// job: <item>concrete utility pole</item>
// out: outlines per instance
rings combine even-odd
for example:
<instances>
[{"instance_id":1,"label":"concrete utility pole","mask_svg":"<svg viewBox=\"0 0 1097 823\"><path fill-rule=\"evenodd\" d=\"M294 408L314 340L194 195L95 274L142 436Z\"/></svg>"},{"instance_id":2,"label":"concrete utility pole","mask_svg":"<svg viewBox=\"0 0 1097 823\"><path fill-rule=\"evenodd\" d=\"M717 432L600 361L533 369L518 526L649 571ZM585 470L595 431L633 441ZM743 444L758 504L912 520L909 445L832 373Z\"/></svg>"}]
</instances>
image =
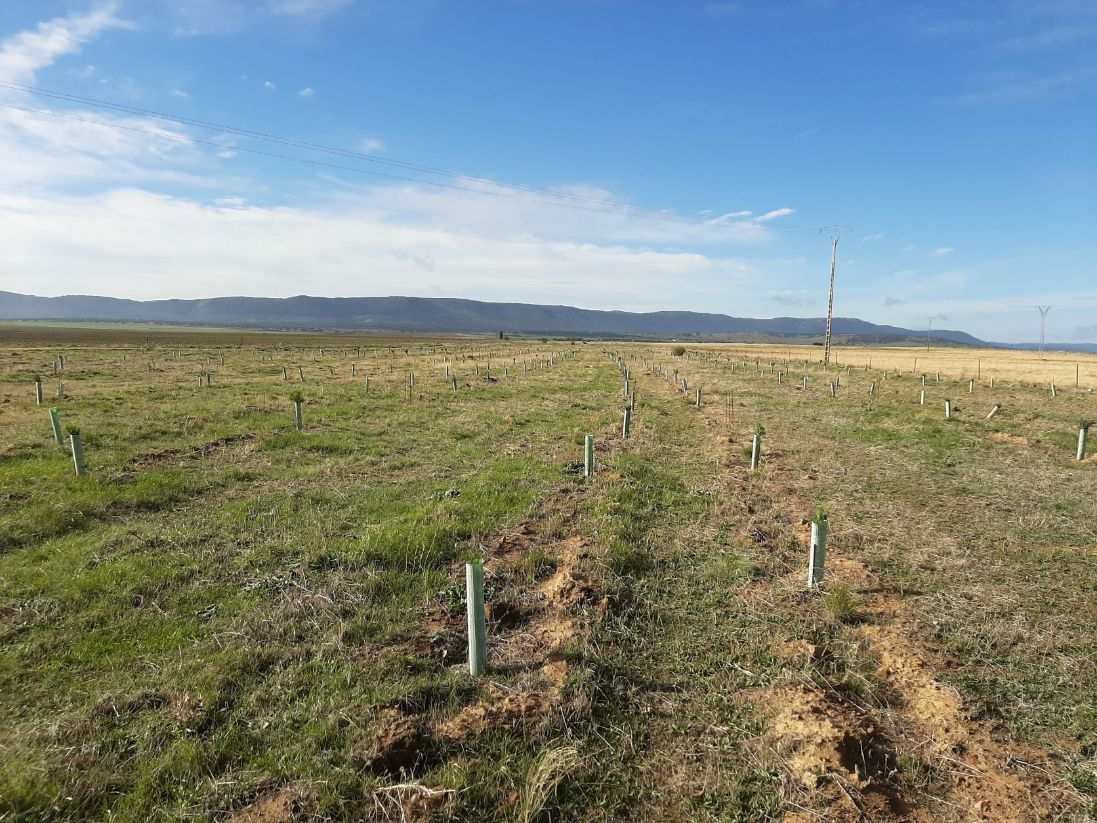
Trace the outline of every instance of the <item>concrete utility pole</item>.
<instances>
[{"instance_id":1,"label":"concrete utility pole","mask_svg":"<svg viewBox=\"0 0 1097 823\"><path fill-rule=\"evenodd\" d=\"M835 235L832 239L832 261L830 273L828 305L825 333L824 352L824 364L829 364L831 348L833 307L836 264L836 251L839 239L839 235Z\"/></svg>"},{"instance_id":2,"label":"concrete utility pole","mask_svg":"<svg viewBox=\"0 0 1097 823\"><path fill-rule=\"evenodd\" d=\"M1041 357L1043 356L1045 343L1046 321L1046 316L1052 307L1053 306L1036 306L1041 316L1039 353Z\"/></svg>"},{"instance_id":3,"label":"concrete utility pole","mask_svg":"<svg viewBox=\"0 0 1097 823\"><path fill-rule=\"evenodd\" d=\"M928 322L927 341L926 348L927 350L931 347L932 331L932 327L933 317L929 317Z\"/></svg>"}]
</instances>

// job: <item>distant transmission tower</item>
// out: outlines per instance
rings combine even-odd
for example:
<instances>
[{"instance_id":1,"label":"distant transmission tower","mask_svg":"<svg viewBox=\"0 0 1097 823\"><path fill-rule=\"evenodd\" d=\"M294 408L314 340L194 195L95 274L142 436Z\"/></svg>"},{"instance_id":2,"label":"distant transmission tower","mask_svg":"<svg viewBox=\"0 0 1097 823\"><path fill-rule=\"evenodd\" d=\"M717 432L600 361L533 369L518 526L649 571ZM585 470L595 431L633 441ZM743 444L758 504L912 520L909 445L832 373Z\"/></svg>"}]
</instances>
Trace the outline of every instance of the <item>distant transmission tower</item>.
<instances>
[{"instance_id":1,"label":"distant transmission tower","mask_svg":"<svg viewBox=\"0 0 1097 823\"><path fill-rule=\"evenodd\" d=\"M1046 317L1052 306L1035 306L1041 315L1040 328L1040 334L1039 353L1042 358L1044 352L1046 332Z\"/></svg>"},{"instance_id":2,"label":"distant transmission tower","mask_svg":"<svg viewBox=\"0 0 1097 823\"><path fill-rule=\"evenodd\" d=\"M836 266L836 252L839 240L838 230L843 229L852 230L851 227L834 225L820 228L820 234L828 229L832 230L832 257L830 273L828 304L825 332L824 351L824 364L829 364L831 350L833 309Z\"/></svg>"}]
</instances>

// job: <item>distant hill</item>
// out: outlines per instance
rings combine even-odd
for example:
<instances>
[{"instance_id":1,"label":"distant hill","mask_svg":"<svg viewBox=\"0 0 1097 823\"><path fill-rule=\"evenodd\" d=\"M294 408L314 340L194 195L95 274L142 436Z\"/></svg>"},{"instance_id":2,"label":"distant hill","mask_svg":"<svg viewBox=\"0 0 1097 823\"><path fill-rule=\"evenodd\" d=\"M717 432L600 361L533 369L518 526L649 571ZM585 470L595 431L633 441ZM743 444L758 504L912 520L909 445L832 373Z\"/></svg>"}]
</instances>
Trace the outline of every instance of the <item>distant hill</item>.
<instances>
[{"instance_id":1,"label":"distant hill","mask_svg":"<svg viewBox=\"0 0 1097 823\"><path fill-rule=\"evenodd\" d=\"M720 314L679 311L638 313L516 303L498 303L449 298L387 297L331 298L300 296L284 298L229 297L208 299L139 301L106 297L74 295L49 298L0 291L0 319L135 322L232 326L274 329L454 333L490 333L501 331L510 334L662 339L685 338L716 339L734 337L796 339L800 341L823 337L825 319L782 317L768 319L738 318ZM834 318L833 332L848 342L893 344L926 340L926 332L875 324L855 318ZM962 345L987 345L982 341L962 331L932 330L934 341Z\"/></svg>"}]
</instances>

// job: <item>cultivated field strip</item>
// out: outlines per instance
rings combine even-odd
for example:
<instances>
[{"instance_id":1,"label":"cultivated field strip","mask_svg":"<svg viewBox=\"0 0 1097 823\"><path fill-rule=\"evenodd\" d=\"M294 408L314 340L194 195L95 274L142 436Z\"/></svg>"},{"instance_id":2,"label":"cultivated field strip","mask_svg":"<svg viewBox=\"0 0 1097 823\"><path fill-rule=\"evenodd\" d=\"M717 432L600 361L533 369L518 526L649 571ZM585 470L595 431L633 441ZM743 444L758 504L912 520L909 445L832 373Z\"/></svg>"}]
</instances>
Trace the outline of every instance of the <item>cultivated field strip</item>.
<instances>
[{"instance_id":1,"label":"cultivated field strip","mask_svg":"<svg viewBox=\"0 0 1097 823\"><path fill-rule=\"evenodd\" d=\"M924 379L898 363L911 352L872 351L873 369L852 367L862 351L840 349L841 368L805 361L819 352L763 348L101 329L23 331L8 337L0 383L0 812L9 819L352 820L742 819L1081 820L1093 811L1095 695L1092 597L1097 536L1097 459L1075 460L1077 424L1096 416L1089 384L1049 386L1032 364L983 352L979 380L937 362ZM486 676L468 676L463 563L485 560L489 663ZM830 525L825 583L809 591L806 575L808 525L822 508ZM77 477L69 447L52 436L47 409L56 406L65 435L80 430L87 472ZM594 475L584 477L583 438L594 434ZM35 404L33 376L43 376L43 404ZM759 434L759 466L751 469L751 443Z\"/></svg>"}]
</instances>

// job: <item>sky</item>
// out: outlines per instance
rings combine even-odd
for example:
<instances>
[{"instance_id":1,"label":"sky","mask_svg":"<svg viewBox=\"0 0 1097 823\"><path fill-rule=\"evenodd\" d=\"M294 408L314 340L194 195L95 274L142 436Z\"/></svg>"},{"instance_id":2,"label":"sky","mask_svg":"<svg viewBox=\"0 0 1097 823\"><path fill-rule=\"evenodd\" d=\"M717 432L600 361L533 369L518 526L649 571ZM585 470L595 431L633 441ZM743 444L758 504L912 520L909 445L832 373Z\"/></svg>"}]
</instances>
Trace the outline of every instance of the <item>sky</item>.
<instances>
[{"instance_id":1,"label":"sky","mask_svg":"<svg viewBox=\"0 0 1097 823\"><path fill-rule=\"evenodd\" d=\"M692 310L756 317L825 315L833 238L838 236L835 314L919 329L957 328L1000 343L1039 339L1038 305L1048 305L1048 341L1097 342L1097 2L1090 0L827 1L553 0L4 0L0 16L0 290L43 295L94 294L143 299L226 296L438 296L641 311Z\"/></svg>"}]
</instances>

